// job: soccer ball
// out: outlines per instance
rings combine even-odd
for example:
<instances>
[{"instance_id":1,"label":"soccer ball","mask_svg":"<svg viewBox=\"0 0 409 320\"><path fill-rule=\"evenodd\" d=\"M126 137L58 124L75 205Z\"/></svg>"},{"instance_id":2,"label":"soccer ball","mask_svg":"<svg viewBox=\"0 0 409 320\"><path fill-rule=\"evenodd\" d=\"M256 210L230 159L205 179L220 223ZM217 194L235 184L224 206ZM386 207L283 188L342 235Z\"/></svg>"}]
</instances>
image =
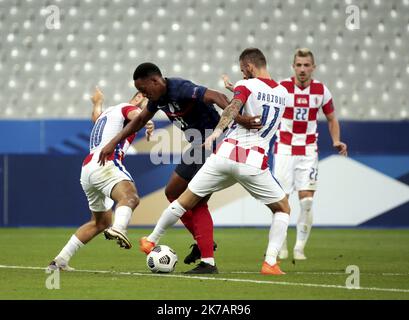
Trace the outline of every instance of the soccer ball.
<instances>
[{"instance_id":1,"label":"soccer ball","mask_svg":"<svg viewBox=\"0 0 409 320\"><path fill-rule=\"evenodd\" d=\"M154 273L169 273L173 271L178 260L177 256L175 251L168 246L164 245L159 245L154 247L147 257L147 265L150 270Z\"/></svg>"}]
</instances>

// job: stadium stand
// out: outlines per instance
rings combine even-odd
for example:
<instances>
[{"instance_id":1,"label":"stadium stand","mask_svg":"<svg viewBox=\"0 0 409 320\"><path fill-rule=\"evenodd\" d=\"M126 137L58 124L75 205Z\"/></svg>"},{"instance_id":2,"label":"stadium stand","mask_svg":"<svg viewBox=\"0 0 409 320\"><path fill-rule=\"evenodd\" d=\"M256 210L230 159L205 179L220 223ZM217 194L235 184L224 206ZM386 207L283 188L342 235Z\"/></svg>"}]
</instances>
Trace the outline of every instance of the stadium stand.
<instances>
[{"instance_id":1,"label":"stadium stand","mask_svg":"<svg viewBox=\"0 0 409 320\"><path fill-rule=\"evenodd\" d=\"M348 120L401 120L409 118L408 92L403 87L409 80L409 0L393 1L367 0L359 1L360 17L360 30L350 30L345 27L346 7L353 4L351 0L339 1L308 0L301 3L291 0L274 0L184 1L180 0L162 1L147 0L137 1L116 0L110 1L44 1L14 0L0 2L0 28L1 32L0 83L2 90L0 94L0 118L34 119L39 118L88 118L89 111L85 105L88 100L88 94L97 82L105 92L108 104L125 100L133 93L132 72L137 64L147 60L157 62L166 75L190 78L201 84L221 89L220 73L228 73L234 81L239 79L240 71L237 65L237 55L244 47L257 46L267 53L275 78L280 79L290 75L292 54L296 47L309 47L315 52L318 66L316 77L326 83L333 93L340 118ZM46 22L52 12L46 8L51 5L57 6L60 13L60 29L50 29Z\"/></svg>"}]
</instances>

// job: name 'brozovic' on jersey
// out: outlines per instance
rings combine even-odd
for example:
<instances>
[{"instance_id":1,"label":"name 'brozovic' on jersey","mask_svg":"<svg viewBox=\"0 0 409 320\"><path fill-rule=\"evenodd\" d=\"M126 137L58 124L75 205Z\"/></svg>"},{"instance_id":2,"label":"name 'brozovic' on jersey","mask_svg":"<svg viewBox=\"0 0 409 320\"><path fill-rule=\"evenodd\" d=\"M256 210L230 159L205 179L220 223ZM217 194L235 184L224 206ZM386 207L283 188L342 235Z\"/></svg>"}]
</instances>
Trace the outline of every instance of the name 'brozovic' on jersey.
<instances>
[{"instance_id":1,"label":"name 'brozovic' on jersey","mask_svg":"<svg viewBox=\"0 0 409 320\"><path fill-rule=\"evenodd\" d=\"M128 116L129 112L140 108L126 103L122 103L111 107L110 107L103 111L96 121L92 130L90 138L90 153L94 154L99 152L113 138L124 128L129 121ZM132 134L118 144L115 149L114 155L114 159L122 159L130 145L133 141L136 134Z\"/></svg>"}]
</instances>

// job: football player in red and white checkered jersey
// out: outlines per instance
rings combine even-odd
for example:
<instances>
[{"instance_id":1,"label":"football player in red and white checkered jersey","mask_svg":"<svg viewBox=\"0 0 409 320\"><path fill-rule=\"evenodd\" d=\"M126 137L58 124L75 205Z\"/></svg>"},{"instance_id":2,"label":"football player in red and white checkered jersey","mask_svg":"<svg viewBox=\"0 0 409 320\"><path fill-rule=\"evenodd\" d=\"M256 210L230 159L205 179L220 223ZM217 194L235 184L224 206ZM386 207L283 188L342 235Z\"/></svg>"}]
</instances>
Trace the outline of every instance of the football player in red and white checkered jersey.
<instances>
[{"instance_id":1,"label":"football player in red and white checkered jersey","mask_svg":"<svg viewBox=\"0 0 409 320\"><path fill-rule=\"evenodd\" d=\"M234 123L224 139L190 182L187 189L163 212L152 233L147 237L140 238L140 250L148 254L158 242L168 228L174 224L190 209L208 195L227 188L238 182L255 198L270 208L274 216L273 222L270 228L269 240L264 261L261 270L261 274L276 275L283 274L276 260L286 236L289 220L290 209L287 196L268 168L267 161L269 143L277 129L285 108L285 101L288 95L287 90L282 86L270 78L268 71L264 54L258 48L248 48L241 53L239 60L241 69L246 80L239 81L234 90L234 96L228 107L224 110L214 131L205 141L206 148L210 149L213 144L239 113L251 116L260 116L261 129L246 129L239 124Z\"/></svg>"},{"instance_id":2,"label":"football player in red and white checkered jersey","mask_svg":"<svg viewBox=\"0 0 409 320\"><path fill-rule=\"evenodd\" d=\"M91 99L93 105L92 120L95 124L90 137L90 153L84 160L81 172L81 183L84 192L87 197L90 210L92 214L91 220L78 228L60 252L48 266L48 270L58 270L70 271L74 270L68 264L73 255L82 247L103 231L107 239L114 240L122 247L130 250L131 244L125 232L132 214L140 201L133 180L122 164L122 159L135 136L131 136L118 147L109 164L103 167L97 163L99 150L123 127L125 123L138 115L144 106L146 98L137 92L128 103L122 103L108 108L104 111L102 110L103 94L97 87ZM154 129L154 124L151 122L146 125L146 137L148 141ZM113 213L112 208L115 199L116 204L114 225L111 227Z\"/></svg>"},{"instance_id":3,"label":"football player in red and white checkered jersey","mask_svg":"<svg viewBox=\"0 0 409 320\"><path fill-rule=\"evenodd\" d=\"M340 127L334 111L334 106L331 94L327 87L322 83L312 78L315 67L314 55L308 48L296 49L293 62L294 76L280 82L289 92L289 98L277 135L277 139L274 146L274 174L288 196L293 190L298 191L301 211L297 221L297 238L292 257L297 260L306 260L304 249L311 230L313 219L312 207L314 193L316 189L318 171L317 124L317 114L321 108L327 120L334 148L338 150L339 154L347 156L347 145L340 141ZM289 257L286 240L279 255L282 260Z\"/></svg>"}]
</instances>

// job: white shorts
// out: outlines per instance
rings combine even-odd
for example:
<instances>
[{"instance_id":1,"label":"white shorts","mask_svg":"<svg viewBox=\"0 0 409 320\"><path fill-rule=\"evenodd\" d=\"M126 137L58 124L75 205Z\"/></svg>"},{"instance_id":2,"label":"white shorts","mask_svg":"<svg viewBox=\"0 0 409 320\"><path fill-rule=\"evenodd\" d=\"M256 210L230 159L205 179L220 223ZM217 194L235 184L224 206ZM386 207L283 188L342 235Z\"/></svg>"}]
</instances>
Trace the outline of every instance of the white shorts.
<instances>
[{"instance_id":1,"label":"white shorts","mask_svg":"<svg viewBox=\"0 0 409 320\"><path fill-rule=\"evenodd\" d=\"M269 204L277 202L281 200L285 197L285 193L268 169L263 170L246 164L236 162L232 160L213 154L207 160L202 168L198 171L189 184L188 187L193 193L201 197L204 197L215 192L225 189L233 185L237 182L243 186L254 198L260 201L264 204Z\"/></svg>"},{"instance_id":2,"label":"white shorts","mask_svg":"<svg viewBox=\"0 0 409 320\"><path fill-rule=\"evenodd\" d=\"M80 182L88 200L90 210L94 212L105 212L112 208L114 201L110 198L113 187L118 183L122 181L133 181L131 176L119 160L111 161L107 161L104 166L100 166L97 161L98 157L94 155L93 159L89 163L82 167Z\"/></svg>"},{"instance_id":3,"label":"white shorts","mask_svg":"<svg viewBox=\"0 0 409 320\"><path fill-rule=\"evenodd\" d=\"M294 190L299 191L308 190L315 191L317 186L318 166L318 155L298 156L275 154L274 157L274 161L273 174L277 179L286 193L289 194Z\"/></svg>"}]
</instances>

